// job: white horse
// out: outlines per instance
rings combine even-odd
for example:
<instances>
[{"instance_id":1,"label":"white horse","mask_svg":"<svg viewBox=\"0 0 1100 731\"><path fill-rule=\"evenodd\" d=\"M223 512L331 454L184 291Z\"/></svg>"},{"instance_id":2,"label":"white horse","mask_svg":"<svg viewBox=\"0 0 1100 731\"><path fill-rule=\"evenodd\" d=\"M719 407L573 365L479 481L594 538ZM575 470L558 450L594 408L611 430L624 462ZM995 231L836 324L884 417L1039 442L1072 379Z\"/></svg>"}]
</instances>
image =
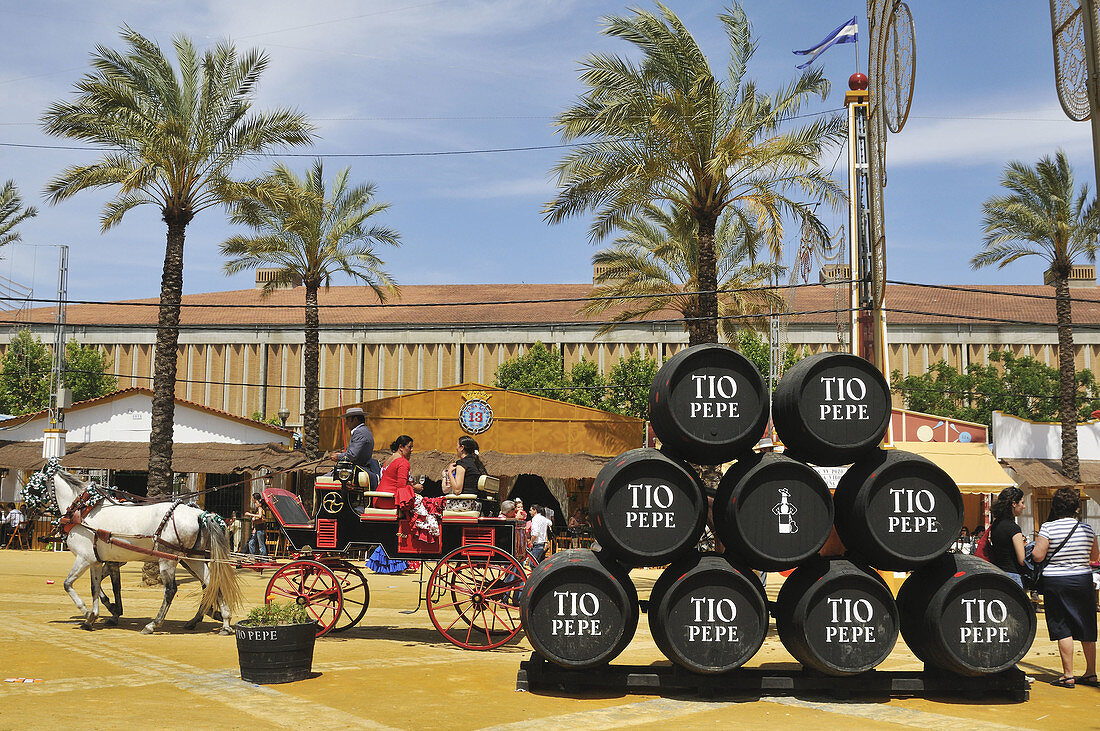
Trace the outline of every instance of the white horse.
<instances>
[{"instance_id":1,"label":"white horse","mask_svg":"<svg viewBox=\"0 0 1100 731\"><path fill-rule=\"evenodd\" d=\"M111 564L158 559L161 578L165 586L164 600L156 617L140 631L144 634L152 633L161 625L177 591L175 569L180 561L199 578L204 590L197 614L184 626L193 630L204 614L219 610L222 622L221 634L231 634L231 612L240 602L240 590L236 573L229 559L229 544L224 525L218 517L193 506L171 502L136 504L114 502L108 498L97 502L69 532L65 543L77 559L64 582L65 589L85 618L83 628L91 629L98 616L102 577ZM62 515L69 513L70 506L89 490L89 486L61 469L53 473L54 498ZM93 607L89 610L73 588L74 582L91 567ZM157 552L151 555L125 546ZM110 604L113 622L117 622L118 616ZM210 556L208 561L199 556Z\"/></svg>"}]
</instances>

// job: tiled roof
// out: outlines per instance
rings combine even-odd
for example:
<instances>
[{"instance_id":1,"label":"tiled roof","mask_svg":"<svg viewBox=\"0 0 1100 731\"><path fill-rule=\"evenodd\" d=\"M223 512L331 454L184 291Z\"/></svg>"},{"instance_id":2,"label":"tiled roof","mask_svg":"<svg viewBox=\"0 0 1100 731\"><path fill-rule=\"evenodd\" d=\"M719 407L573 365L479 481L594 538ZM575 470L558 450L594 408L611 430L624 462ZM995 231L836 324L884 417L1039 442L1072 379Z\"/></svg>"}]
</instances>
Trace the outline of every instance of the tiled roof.
<instances>
[{"instance_id":1,"label":"tiled roof","mask_svg":"<svg viewBox=\"0 0 1100 731\"><path fill-rule=\"evenodd\" d=\"M406 326L569 323L597 322L609 319L609 315L586 316L577 313L580 301L593 290L589 284L475 284L467 285L410 285L402 287L394 306L379 307L372 291L364 287L339 286L319 291L320 322L328 327L377 326ZM912 285L889 285L886 296L887 319L890 324L953 325L958 324L997 325L1006 320L1043 324L1055 324L1054 301L1052 287L1040 285L960 286L963 291ZM278 290L266 297L257 289L185 295L181 321L182 326L248 325L294 327L303 324L304 288ZM792 324L835 324L838 316L846 320L847 289L833 285L810 285L788 291ZM147 306L111 304L70 304L66 313L69 326L155 326L157 315L156 300L127 300ZM1100 324L1100 288L1072 288L1074 323ZM55 312L53 308L39 308L22 313L19 321L44 325L52 324ZM676 312L654 314L650 319L676 319ZM503 304L511 300L543 300L518 304Z\"/></svg>"}]
</instances>

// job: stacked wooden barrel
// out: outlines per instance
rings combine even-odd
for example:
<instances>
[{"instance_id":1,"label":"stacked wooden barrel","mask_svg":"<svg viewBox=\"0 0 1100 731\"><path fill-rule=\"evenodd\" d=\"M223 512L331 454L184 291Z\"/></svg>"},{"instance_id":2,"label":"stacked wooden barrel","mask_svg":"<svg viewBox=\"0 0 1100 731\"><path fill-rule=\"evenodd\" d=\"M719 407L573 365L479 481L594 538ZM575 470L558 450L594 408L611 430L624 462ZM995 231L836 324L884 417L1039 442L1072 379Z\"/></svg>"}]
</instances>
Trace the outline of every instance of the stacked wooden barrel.
<instances>
[{"instance_id":1,"label":"stacked wooden barrel","mask_svg":"<svg viewBox=\"0 0 1100 731\"><path fill-rule=\"evenodd\" d=\"M741 666L760 648L769 627L769 607L756 572L793 569L778 597L774 611L780 641L804 666L831 675L854 675L874 668L889 655L900 634L925 663L961 675L993 674L1011 666L1025 655L1035 634L1035 613L1020 588L1002 572L982 561L945 554L963 523L961 492L946 472L918 455L879 447L891 419L889 384L867 360L845 353L825 353L803 359L786 373L772 397L772 421L787 450L783 454L754 452L768 421L768 391L756 367L737 352L722 345L701 345L680 352L661 367L650 389L650 417L662 449L633 449L609 461L594 481L589 504L599 551L564 551L533 569L522 599L523 624L535 649L551 661L572 669L605 665L628 645L638 623L639 603L628 573L634 567L667 566L652 589L648 607L650 629L660 650L671 660L696 673L722 673ZM725 554L700 554L695 548L706 523L708 507ZM734 462L709 495L693 465L717 465ZM875 569L914 571L895 599ZM813 466L851 465L832 494ZM834 529L846 550L843 556L820 556Z\"/></svg>"}]
</instances>

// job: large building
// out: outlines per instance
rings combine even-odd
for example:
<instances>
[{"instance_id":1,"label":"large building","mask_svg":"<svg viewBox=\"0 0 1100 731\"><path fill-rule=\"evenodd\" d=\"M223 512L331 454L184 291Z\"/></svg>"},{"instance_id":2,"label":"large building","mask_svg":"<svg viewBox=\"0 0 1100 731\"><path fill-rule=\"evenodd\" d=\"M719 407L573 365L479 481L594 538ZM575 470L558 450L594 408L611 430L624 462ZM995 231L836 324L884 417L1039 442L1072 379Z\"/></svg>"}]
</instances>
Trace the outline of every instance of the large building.
<instances>
[{"instance_id":1,"label":"large building","mask_svg":"<svg viewBox=\"0 0 1100 731\"><path fill-rule=\"evenodd\" d=\"M606 372L620 359L639 349L650 357L665 358L686 346L687 336L676 312L664 312L600 335L600 320L576 312L592 288L586 284L478 285L405 285L394 303L381 307L368 288L339 285L320 292L321 409L470 382L492 384L497 367L539 341L562 348L566 369L584 357ZM259 287L266 273L260 271L255 289L184 296L179 345L177 397L241 416L289 411L288 426L300 425L303 360L303 288L288 288L264 296ZM1057 335L1051 286L933 286L892 284L886 296L890 367L906 374L922 373L941 359L960 369L972 362L986 363L991 352L1001 348L1057 366ZM155 299L67 306L67 336L102 347L111 359L121 387L151 387L157 310ZM831 284L823 275L822 282L788 290L789 316L785 317L784 339L811 352L846 348L847 329L846 285ZM1092 267L1074 267L1075 358L1079 369L1091 368L1100 355L1100 296ZM24 310L18 318L46 342L53 340L54 308ZM0 335L1 350L15 333L16 325Z\"/></svg>"}]
</instances>

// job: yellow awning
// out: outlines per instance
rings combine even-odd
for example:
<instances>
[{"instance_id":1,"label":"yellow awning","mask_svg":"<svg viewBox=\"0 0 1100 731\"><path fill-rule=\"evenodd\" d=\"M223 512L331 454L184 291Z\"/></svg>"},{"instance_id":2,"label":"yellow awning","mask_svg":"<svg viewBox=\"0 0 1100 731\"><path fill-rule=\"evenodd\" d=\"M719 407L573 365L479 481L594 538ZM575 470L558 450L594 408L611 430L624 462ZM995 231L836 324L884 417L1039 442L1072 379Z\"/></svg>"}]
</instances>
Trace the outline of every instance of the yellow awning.
<instances>
[{"instance_id":1,"label":"yellow awning","mask_svg":"<svg viewBox=\"0 0 1100 731\"><path fill-rule=\"evenodd\" d=\"M963 493L997 493L1006 487L1015 486L1015 482L998 463L986 444L980 443L908 442L894 442L897 449L918 454L928 459L946 471L955 481Z\"/></svg>"}]
</instances>

